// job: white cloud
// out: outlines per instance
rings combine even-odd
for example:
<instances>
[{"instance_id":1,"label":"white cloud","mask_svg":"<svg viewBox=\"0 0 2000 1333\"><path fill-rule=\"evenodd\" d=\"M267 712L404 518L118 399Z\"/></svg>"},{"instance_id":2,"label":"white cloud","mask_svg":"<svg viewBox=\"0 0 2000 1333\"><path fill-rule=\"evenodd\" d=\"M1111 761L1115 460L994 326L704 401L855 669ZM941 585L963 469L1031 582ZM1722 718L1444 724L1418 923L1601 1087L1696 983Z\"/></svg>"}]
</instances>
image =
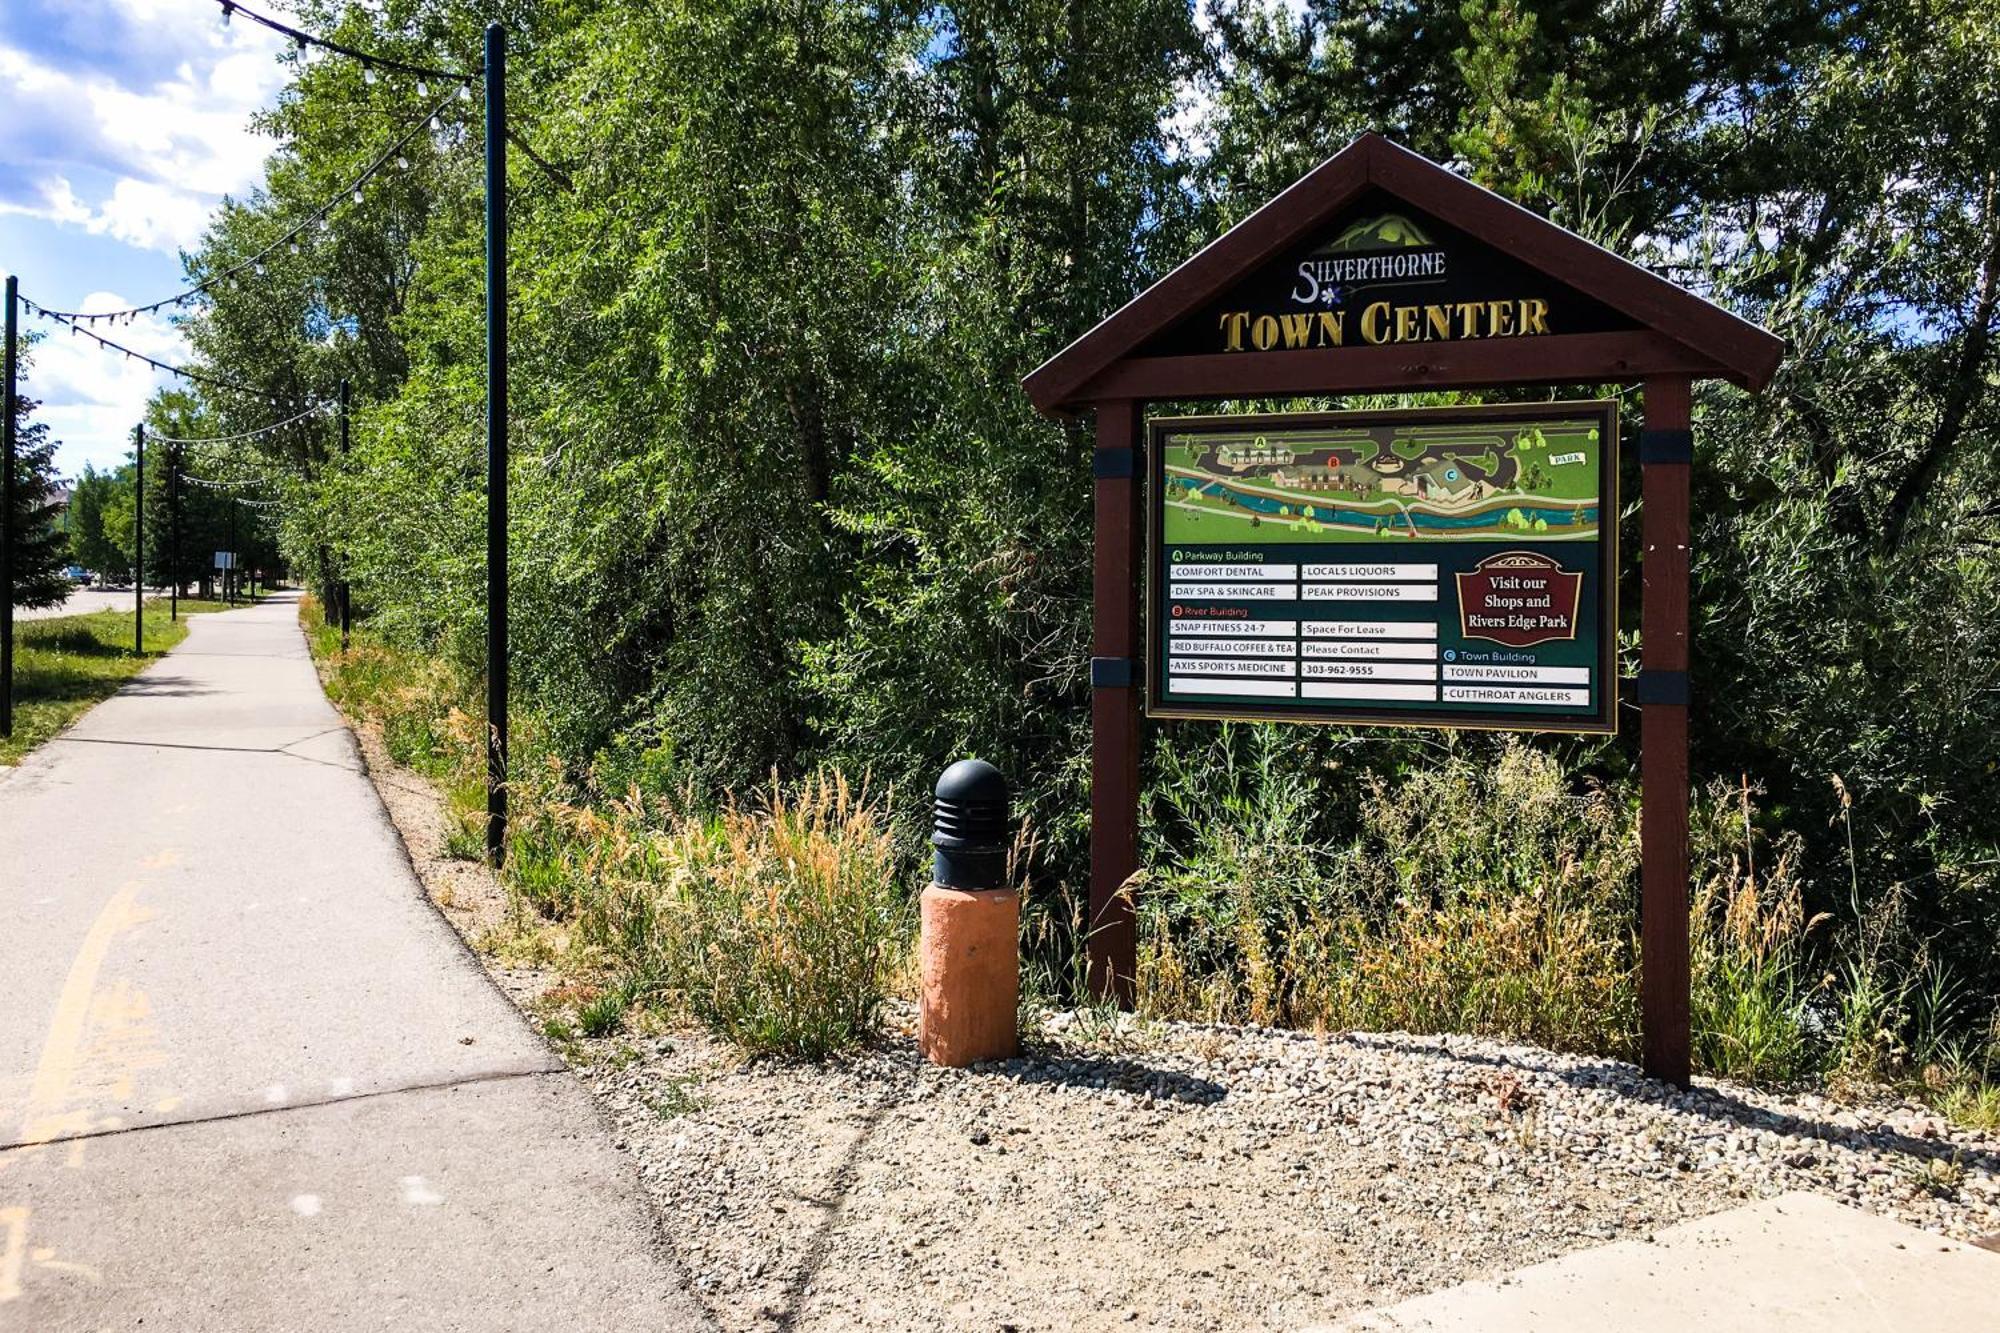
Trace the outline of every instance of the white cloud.
<instances>
[{"instance_id":1,"label":"white cloud","mask_svg":"<svg viewBox=\"0 0 2000 1333\"><path fill-rule=\"evenodd\" d=\"M274 56L281 46L277 36L249 23L191 31L188 8L119 0L117 16L143 40L151 29L161 51L195 49L163 77L134 71L121 79L98 69L67 69L18 46L0 44L0 165L35 185L0 207L109 235L139 247L173 253L198 241L207 216L226 193L241 193L256 183L273 143L250 129L251 116L271 102L288 77ZM92 177L105 182L88 197L79 197L77 182Z\"/></svg>"},{"instance_id":2,"label":"white cloud","mask_svg":"<svg viewBox=\"0 0 2000 1333\"><path fill-rule=\"evenodd\" d=\"M206 226L210 213L210 204L182 190L152 182L126 179L118 181L110 197L88 225L92 231L103 231L130 245L173 252L193 248Z\"/></svg>"}]
</instances>

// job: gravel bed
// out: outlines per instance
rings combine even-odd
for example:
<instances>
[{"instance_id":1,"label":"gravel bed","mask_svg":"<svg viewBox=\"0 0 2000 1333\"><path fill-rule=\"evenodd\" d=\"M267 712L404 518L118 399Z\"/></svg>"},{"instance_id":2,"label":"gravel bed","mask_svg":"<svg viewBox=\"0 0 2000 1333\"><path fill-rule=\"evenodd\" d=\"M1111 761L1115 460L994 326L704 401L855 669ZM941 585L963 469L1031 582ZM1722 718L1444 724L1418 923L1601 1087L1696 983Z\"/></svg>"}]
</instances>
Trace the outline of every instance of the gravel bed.
<instances>
[{"instance_id":1,"label":"gravel bed","mask_svg":"<svg viewBox=\"0 0 2000 1333\"><path fill-rule=\"evenodd\" d=\"M1916 1105L1841 1106L1811 1095L1788 1099L1706 1082L1684 1094L1642 1078L1632 1066L1477 1039L1354 1033L1338 1037L1177 1024L1100 1024L1059 1013L1023 1058L965 1072L924 1066L905 1028L873 1049L816 1066L740 1061L699 1035L607 1039L573 1046L579 1075L602 1100L665 1218L692 1284L725 1329L1300 1328L1473 1277L1486 1276L1757 1198L1802 1188L1948 1235L1972 1239L2000 1230L2000 1141L1957 1131Z\"/></svg>"},{"instance_id":2,"label":"gravel bed","mask_svg":"<svg viewBox=\"0 0 2000 1333\"><path fill-rule=\"evenodd\" d=\"M1338 1322L1373 1306L1800 1188L1949 1236L2000 1244L2000 1138L1957 1130L1919 1105L1766 1094L1702 1079L1686 1094L1643 1079L1632 1066L1476 1038L1365 1034L1330 1036L1057 1014L1045 1019L1022 1059L960 1072L922 1064L903 1007L877 1046L818 1066L743 1060L700 1033L628 1034L561 1044L639 1173L692 1286L724 1330L1294 1329ZM370 770L432 899L467 940L476 940L504 916L504 896L485 869L447 856L442 802L427 782L392 762L368 727L358 730ZM482 957L490 974L537 1021L565 998L554 973Z\"/></svg>"}]
</instances>

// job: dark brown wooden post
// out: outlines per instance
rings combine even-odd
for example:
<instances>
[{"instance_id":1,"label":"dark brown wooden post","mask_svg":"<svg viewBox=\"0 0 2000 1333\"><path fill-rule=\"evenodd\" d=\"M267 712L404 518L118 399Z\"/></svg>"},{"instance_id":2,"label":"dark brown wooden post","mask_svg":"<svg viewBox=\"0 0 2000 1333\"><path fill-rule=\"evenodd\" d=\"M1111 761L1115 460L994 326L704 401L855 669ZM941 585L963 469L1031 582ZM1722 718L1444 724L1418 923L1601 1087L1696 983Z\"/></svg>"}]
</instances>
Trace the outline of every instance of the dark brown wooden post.
<instances>
[{"instance_id":1,"label":"dark brown wooden post","mask_svg":"<svg viewBox=\"0 0 2000 1333\"><path fill-rule=\"evenodd\" d=\"M1645 420L1640 439L1642 486L1642 667L1637 689L1641 710L1642 807L1641 1000L1643 1063L1646 1074L1685 1087L1690 1077L1688 661L1691 432L1690 380L1680 376L1659 376L1645 381Z\"/></svg>"},{"instance_id":2,"label":"dark brown wooden post","mask_svg":"<svg viewBox=\"0 0 2000 1333\"><path fill-rule=\"evenodd\" d=\"M1141 625L1138 581L1143 539L1141 469L1142 404L1133 399L1096 402L1092 672L1092 827L1087 954L1089 984L1093 995L1129 1007L1133 1001L1136 960L1135 914L1130 896L1121 892L1138 867L1139 762L1141 739Z\"/></svg>"}]
</instances>

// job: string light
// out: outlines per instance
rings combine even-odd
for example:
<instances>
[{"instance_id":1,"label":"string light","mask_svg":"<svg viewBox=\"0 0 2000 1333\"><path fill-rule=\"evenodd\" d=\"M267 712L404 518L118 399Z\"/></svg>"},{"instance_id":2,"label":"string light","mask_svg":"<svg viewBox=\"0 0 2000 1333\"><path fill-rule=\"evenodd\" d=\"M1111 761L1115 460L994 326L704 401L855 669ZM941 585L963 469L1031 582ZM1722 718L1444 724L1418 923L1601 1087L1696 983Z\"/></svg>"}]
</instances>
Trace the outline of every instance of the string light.
<instances>
[{"instance_id":1,"label":"string light","mask_svg":"<svg viewBox=\"0 0 2000 1333\"><path fill-rule=\"evenodd\" d=\"M81 328L76 317L44 307L23 296L20 302L30 313L68 326L74 334L80 332L107 350L123 353L128 360L140 361L158 370L189 381L274 401L278 396L237 381L200 371L163 362L111 341L88 329Z\"/></svg>"},{"instance_id":2,"label":"string light","mask_svg":"<svg viewBox=\"0 0 2000 1333\"><path fill-rule=\"evenodd\" d=\"M203 488L215 490L235 490L266 487L271 484L261 479L242 481L227 481L200 477L182 470L179 474L182 480Z\"/></svg>"},{"instance_id":3,"label":"string light","mask_svg":"<svg viewBox=\"0 0 2000 1333\"><path fill-rule=\"evenodd\" d=\"M246 431L221 436L201 437L173 437L160 435L149 437L157 443L192 446L207 446L246 440L281 431L326 411L332 404L325 402L319 402L288 418Z\"/></svg>"},{"instance_id":4,"label":"string light","mask_svg":"<svg viewBox=\"0 0 2000 1333\"><path fill-rule=\"evenodd\" d=\"M362 203L362 188L391 162L407 163L406 146L421 133L436 128L438 114L450 103L448 97L419 120L411 124L398 139L368 164L359 176L265 248L177 294L117 312L91 314L50 310L50 316L94 324L99 319L132 321L138 314L151 314L170 306L181 307L191 300L219 288L288 245L296 254L299 236L322 221L341 203L351 197L356 204Z\"/></svg>"},{"instance_id":5,"label":"string light","mask_svg":"<svg viewBox=\"0 0 2000 1333\"><path fill-rule=\"evenodd\" d=\"M431 79L468 84L482 77L483 70L476 66L470 71L446 70L412 63L355 48L333 40L316 36L247 8L236 0L217 0L221 4L225 26L233 13L239 12L247 19L291 40L302 57L312 48L326 51L363 62L364 70L371 65L380 69L413 75L425 80ZM419 96L428 95L420 85Z\"/></svg>"}]
</instances>

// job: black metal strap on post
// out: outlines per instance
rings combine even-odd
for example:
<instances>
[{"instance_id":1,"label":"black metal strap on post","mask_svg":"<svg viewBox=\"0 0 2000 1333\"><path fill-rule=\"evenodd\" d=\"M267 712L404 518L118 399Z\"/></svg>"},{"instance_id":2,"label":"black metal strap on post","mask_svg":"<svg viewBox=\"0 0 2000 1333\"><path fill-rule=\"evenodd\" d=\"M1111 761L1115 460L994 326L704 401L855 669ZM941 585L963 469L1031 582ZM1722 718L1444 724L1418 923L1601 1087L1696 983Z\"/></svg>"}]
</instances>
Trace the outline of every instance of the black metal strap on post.
<instances>
[{"instance_id":1,"label":"black metal strap on post","mask_svg":"<svg viewBox=\"0 0 2000 1333\"><path fill-rule=\"evenodd\" d=\"M1642 669L1635 680L1635 694L1639 705L1687 706L1690 699L1689 680L1687 671L1652 669Z\"/></svg>"},{"instance_id":2,"label":"black metal strap on post","mask_svg":"<svg viewBox=\"0 0 2000 1333\"><path fill-rule=\"evenodd\" d=\"M1137 450L1131 446L1094 449L1093 472L1095 479L1128 479L1137 475Z\"/></svg>"},{"instance_id":3,"label":"black metal strap on post","mask_svg":"<svg viewBox=\"0 0 2000 1333\"><path fill-rule=\"evenodd\" d=\"M1691 464L1693 456L1693 430L1684 429L1645 429L1640 432L1638 446L1640 464Z\"/></svg>"},{"instance_id":4,"label":"black metal strap on post","mask_svg":"<svg viewBox=\"0 0 2000 1333\"><path fill-rule=\"evenodd\" d=\"M1091 662L1091 684L1093 689L1134 688L1143 680L1141 665L1137 660L1123 657L1092 657Z\"/></svg>"}]
</instances>

